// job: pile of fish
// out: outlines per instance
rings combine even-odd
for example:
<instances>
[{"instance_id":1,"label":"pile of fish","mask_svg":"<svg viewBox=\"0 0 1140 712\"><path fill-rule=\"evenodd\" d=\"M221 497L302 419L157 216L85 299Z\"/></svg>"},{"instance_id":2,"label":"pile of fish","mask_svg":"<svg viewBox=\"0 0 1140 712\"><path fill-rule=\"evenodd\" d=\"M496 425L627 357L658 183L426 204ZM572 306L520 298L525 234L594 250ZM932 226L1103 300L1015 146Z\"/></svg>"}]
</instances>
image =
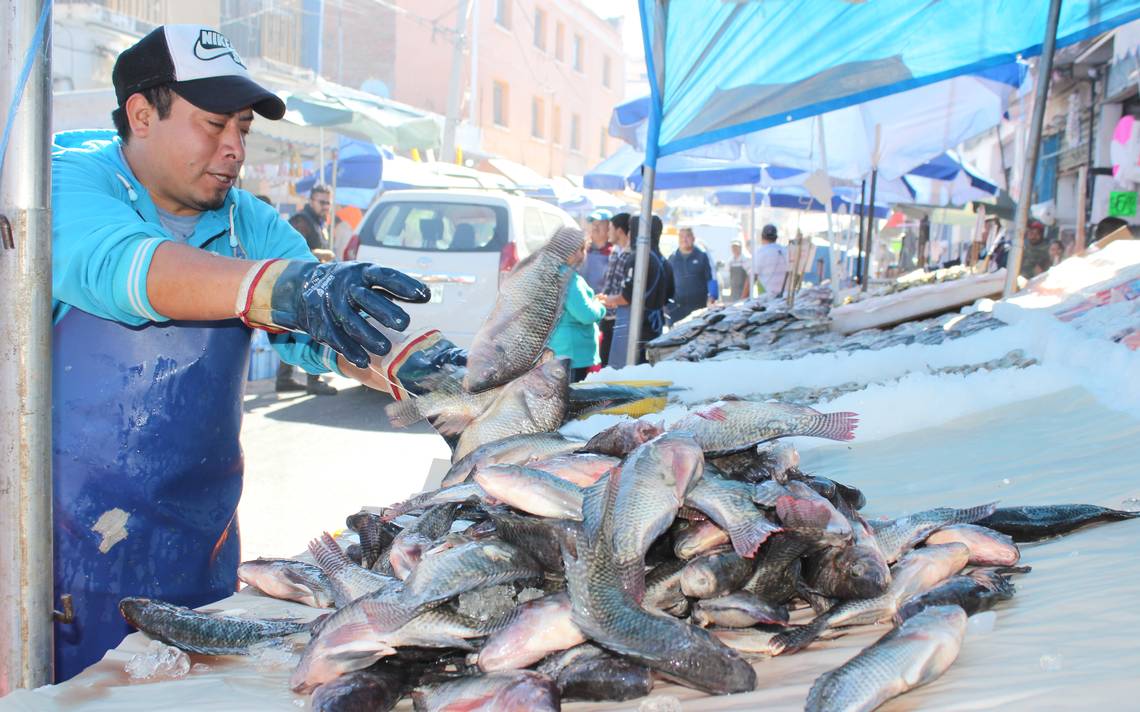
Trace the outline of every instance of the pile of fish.
<instances>
[{"instance_id":1,"label":"pile of fish","mask_svg":"<svg viewBox=\"0 0 1140 712\"><path fill-rule=\"evenodd\" d=\"M966 315L952 314L904 323L889 329L868 329L844 336L830 330L830 290L824 286L799 291L793 308L789 309L784 300L763 297L698 311L647 345L647 358L653 363L670 360L699 361L722 357L746 357L779 360L799 358L806 354L878 350L892 346L916 343L934 345L982 331L1006 326L988 313L976 312Z\"/></svg>"},{"instance_id":2,"label":"pile of fish","mask_svg":"<svg viewBox=\"0 0 1140 712\"><path fill-rule=\"evenodd\" d=\"M561 230L505 280L495 309L476 337L466 368L438 374L425 395L395 404L388 411L398 425L427 418L453 447L452 464L439 488L380 509L349 515L341 542L324 532L309 544L310 559L255 560L242 563L237 575L250 589L324 613L313 618L269 620L199 612L151 599L125 598L119 608L126 620L155 640L195 655L253 655L267 645L297 646L288 684L318 711L387 710L409 696L417 710L543 712L571 700L619 701L648 696L660 679L712 694L746 693L757 688L756 665L771 656L792 654L861 625L891 625L881 639L842 666L819 677L806 700L808 710L868 709L939 676L957 658L967 616L1012 597L1020 554L1014 541L1056 535L1087 523L1139 516L1093 506L933 508L884 521L863 516L866 498L857 487L800 470L799 454L780 439L791 436L852 440L859 421L855 414L729 397L694 408L670 424L625 420L584 441L566 437L556 430L568 417L666 392L607 385L570 389L567 364L543 349L560 311L568 257L584 243L577 230Z\"/></svg>"}]
</instances>

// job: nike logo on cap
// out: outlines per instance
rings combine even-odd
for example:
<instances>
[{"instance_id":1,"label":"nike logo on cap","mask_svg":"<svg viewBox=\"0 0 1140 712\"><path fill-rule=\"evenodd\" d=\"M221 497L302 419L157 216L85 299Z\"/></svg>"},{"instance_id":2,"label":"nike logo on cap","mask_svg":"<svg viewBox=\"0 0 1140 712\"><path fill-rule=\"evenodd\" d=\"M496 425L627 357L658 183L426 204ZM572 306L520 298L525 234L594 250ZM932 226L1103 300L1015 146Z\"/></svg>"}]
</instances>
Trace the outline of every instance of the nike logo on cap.
<instances>
[{"instance_id":1,"label":"nike logo on cap","mask_svg":"<svg viewBox=\"0 0 1140 712\"><path fill-rule=\"evenodd\" d=\"M202 29L194 46L194 54L196 58L205 61L211 61L228 55L234 62L243 68L247 68L236 51L225 36L215 31Z\"/></svg>"}]
</instances>

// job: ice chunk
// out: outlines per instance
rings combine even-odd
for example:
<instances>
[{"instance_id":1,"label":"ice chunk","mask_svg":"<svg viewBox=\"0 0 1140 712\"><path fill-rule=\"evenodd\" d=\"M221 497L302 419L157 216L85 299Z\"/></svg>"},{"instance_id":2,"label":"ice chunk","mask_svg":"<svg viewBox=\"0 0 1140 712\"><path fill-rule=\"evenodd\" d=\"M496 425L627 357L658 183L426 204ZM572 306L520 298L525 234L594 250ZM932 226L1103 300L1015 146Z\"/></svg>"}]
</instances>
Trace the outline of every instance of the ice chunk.
<instances>
[{"instance_id":1,"label":"ice chunk","mask_svg":"<svg viewBox=\"0 0 1140 712\"><path fill-rule=\"evenodd\" d=\"M195 663L191 666L190 671L191 673L200 674L208 673L212 670L211 666L204 663Z\"/></svg>"},{"instance_id":2,"label":"ice chunk","mask_svg":"<svg viewBox=\"0 0 1140 712\"><path fill-rule=\"evenodd\" d=\"M125 669L131 680L176 679L186 676L190 669L190 662L189 657L185 652L156 640L152 640L146 650L135 655L127 662Z\"/></svg>"},{"instance_id":3,"label":"ice chunk","mask_svg":"<svg viewBox=\"0 0 1140 712\"><path fill-rule=\"evenodd\" d=\"M458 612L469 617L484 621L500 616L514 609L516 605L515 600L515 589L513 585L497 585L466 592L458 596Z\"/></svg>"},{"instance_id":4,"label":"ice chunk","mask_svg":"<svg viewBox=\"0 0 1140 712\"><path fill-rule=\"evenodd\" d=\"M1042 670L1048 672L1055 672L1060 671L1063 667L1063 657L1062 653L1058 652L1053 654L1043 654L1040 658L1039 665Z\"/></svg>"},{"instance_id":5,"label":"ice chunk","mask_svg":"<svg viewBox=\"0 0 1140 712\"><path fill-rule=\"evenodd\" d=\"M978 636L990 633L994 630L996 623L996 613L993 611L985 611L969 617L967 625L967 636Z\"/></svg>"},{"instance_id":6,"label":"ice chunk","mask_svg":"<svg viewBox=\"0 0 1140 712\"><path fill-rule=\"evenodd\" d=\"M649 697L642 700L638 708L638 712L682 712L682 707L678 698L670 695L664 695Z\"/></svg>"},{"instance_id":7,"label":"ice chunk","mask_svg":"<svg viewBox=\"0 0 1140 712\"><path fill-rule=\"evenodd\" d=\"M300 657L295 651L291 641L283 640L269 640L255 645L250 648L249 656L258 670L266 671L290 669L296 666L299 661Z\"/></svg>"},{"instance_id":8,"label":"ice chunk","mask_svg":"<svg viewBox=\"0 0 1140 712\"><path fill-rule=\"evenodd\" d=\"M1140 498L1133 497L1123 500L1122 505L1122 509L1135 512L1140 510Z\"/></svg>"},{"instance_id":9,"label":"ice chunk","mask_svg":"<svg viewBox=\"0 0 1140 712\"><path fill-rule=\"evenodd\" d=\"M540 589L529 587L525 587L517 595L517 601L520 605L529 601L540 598L546 595L544 591Z\"/></svg>"}]
</instances>

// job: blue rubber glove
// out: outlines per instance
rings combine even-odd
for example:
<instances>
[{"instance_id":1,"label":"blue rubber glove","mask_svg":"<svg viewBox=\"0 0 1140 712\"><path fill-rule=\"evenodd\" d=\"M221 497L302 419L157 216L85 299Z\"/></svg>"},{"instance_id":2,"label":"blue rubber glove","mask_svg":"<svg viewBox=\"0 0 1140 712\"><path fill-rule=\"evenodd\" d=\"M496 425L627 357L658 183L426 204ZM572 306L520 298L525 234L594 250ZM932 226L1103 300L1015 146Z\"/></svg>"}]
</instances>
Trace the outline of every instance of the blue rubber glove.
<instances>
[{"instance_id":1,"label":"blue rubber glove","mask_svg":"<svg viewBox=\"0 0 1140 712\"><path fill-rule=\"evenodd\" d=\"M429 390L422 385L424 381L439 373L448 366L465 367L467 362L467 351L456 346L447 338L440 338L438 341L420 350L413 352L405 359L396 372L396 379L401 387L417 396Z\"/></svg>"},{"instance_id":2,"label":"blue rubber glove","mask_svg":"<svg viewBox=\"0 0 1140 712\"><path fill-rule=\"evenodd\" d=\"M403 331L411 321L408 314L394 303L392 299L414 303L424 303L430 299L430 289L422 283L396 270L367 263L353 262L320 263L303 261L270 260L256 265L251 269L239 291L237 308L238 316L249 325L271 331L295 331L305 333L338 352L357 367L368 368L370 361L369 352L383 357L391 348L391 341L365 320L365 315L396 331Z\"/></svg>"}]
</instances>

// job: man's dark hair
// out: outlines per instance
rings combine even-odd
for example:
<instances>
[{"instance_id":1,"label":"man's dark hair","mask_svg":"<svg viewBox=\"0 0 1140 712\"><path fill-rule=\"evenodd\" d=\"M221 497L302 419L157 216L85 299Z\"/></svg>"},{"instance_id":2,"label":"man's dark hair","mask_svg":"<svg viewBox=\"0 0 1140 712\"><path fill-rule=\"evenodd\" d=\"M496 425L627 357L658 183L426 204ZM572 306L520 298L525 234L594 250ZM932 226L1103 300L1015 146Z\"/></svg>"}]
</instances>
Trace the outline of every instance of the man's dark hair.
<instances>
[{"instance_id":1,"label":"man's dark hair","mask_svg":"<svg viewBox=\"0 0 1140 712\"><path fill-rule=\"evenodd\" d=\"M650 243L652 248L655 252L659 252L659 246L661 237L663 230L663 224L659 216L653 214L651 222ZM640 215L631 217L629 231L631 239L636 241L639 231Z\"/></svg>"},{"instance_id":2,"label":"man's dark hair","mask_svg":"<svg viewBox=\"0 0 1140 712\"><path fill-rule=\"evenodd\" d=\"M173 90L167 85L158 85L138 92L154 107L160 120L166 119L170 116L173 99ZM112 121L119 136L124 144L128 143L131 133L129 121L125 113L125 101L123 105L112 111Z\"/></svg>"},{"instance_id":3,"label":"man's dark hair","mask_svg":"<svg viewBox=\"0 0 1140 712\"><path fill-rule=\"evenodd\" d=\"M623 212L615 215L610 219L610 223L616 228L620 229L629 234L631 229L630 227L631 219L630 213Z\"/></svg>"},{"instance_id":4,"label":"man's dark hair","mask_svg":"<svg viewBox=\"0 0 1140 712\"><path fill-rule=\"evenodd\" d=\"M326 185L322 183L317 183L310 189L309 196L310 199L317 195L323 194L326 195L331 195L331 189Z\"/></svg>"},{"instance_id":5,"label":"man's dark hair","mask_svg":"<svg viewBox=\"0 0 1140 712\"><path fill-rule=\"evenodd\" d=\"M1099 240L1109 235L1123 227L1127 227L1128 223L1124 220L1118 217L1107 217L1098 222L1095 228L1094 235L1094 240Z\"/></svg>"}]
</instances>

